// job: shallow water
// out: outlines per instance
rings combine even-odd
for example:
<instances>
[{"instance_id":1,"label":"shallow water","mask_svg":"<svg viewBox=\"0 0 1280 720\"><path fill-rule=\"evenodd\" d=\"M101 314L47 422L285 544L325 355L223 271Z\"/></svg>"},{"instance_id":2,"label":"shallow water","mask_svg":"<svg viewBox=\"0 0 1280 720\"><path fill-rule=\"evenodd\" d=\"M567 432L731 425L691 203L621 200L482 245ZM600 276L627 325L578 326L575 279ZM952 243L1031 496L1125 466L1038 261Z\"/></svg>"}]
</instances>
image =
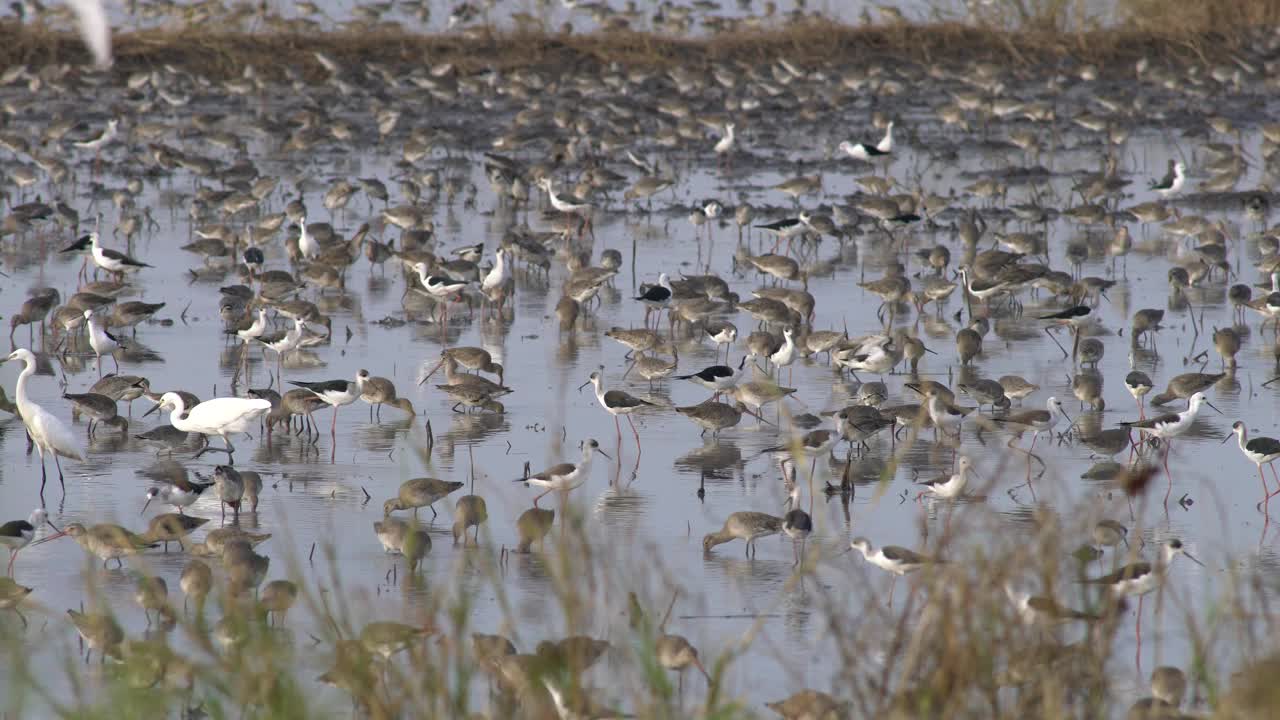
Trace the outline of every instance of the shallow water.
<instances>
[{"instance_id":1,"label":"shallow water","mask_svg":"<svg viewBox=\"0 0 1280 720\"><path fill-rule=\"evenodd\" d=\"M240 515L240 526L275 535L261 550L272 558L270 578L289 577L332 588L325 555L329 545L352 621L409 618L440 593L469 597L471 630L510 633L521 650L571 631L615 637L631 590L658 612L674 587L682 591L669 629L687 636L711 659L734 646L761 615L759 634L725 677L725 691L754 706L806 686L826 689L838 680L824 603L880 603L889 578L852 555L836 558L854 534L885 544L924 547L950 522L972 522L991 544L1012 545L1034 537L1040 513L1075 512L1090 500L1098 517L1118 518L1149 544L1177 536L1209 567L1175 563L1164 619L1145 618L1140 651L1128 619L1114 657L1140 659L1114 669L1136 698L1148 670L1162 663L1189 667L1192 649L1180 613L1205 617L1231 569L1274 575L1278 561L1252 469L1233 446L1218 443L1236 418L1263 436L1276 429L1269 346L1249 335L1237 372L1208 393L1222 415L1207 411L1192 433L1174 444L1170 503L1162 507L1164 476L1133 518L1121 494L1079 476L1098 459L1084 443L1039 442L1036 449L1050 470L1027 490L1020 464L1004 465L1003 433L979 437L967 429L961 449L994 484L986 502L948 506L913 502L912 479L948 472L953 455L922 437L908 447L876 437L852 499L801 496L818 527L808 549L825 557L815 575L796 586L790 541L768 538L751 561L737 542L704 555L699 541L735 510L781 513L785 497L774 461L760 451L780 442L776 430L747 421L714 441L669 409L636 416L643 452L625 426L618 435L590 392L576 388L601 366L608 384L665 404L695 405L707 392L683 381L622 383L625 348L600 334L609 326L639 326L645 313L630 296L660 273L691 273L709 261L745 299L760 279L730 271L738 231L729 221L698 241L684 208L704 198L774 207L760 221L790 214L789 199L769 187L790 174L796 158L822 173L827 202L854 189L859 167L831 158L830 148L847 133L867 133L863 100L829 136L778 132L769 116L755 117L731 172L717 172L708 151L693 164L676 159L677 190L658 196L663 210L647 217L613 202L595 216L593 249L618 248L626 259L616 287L574 333L557 333L553 312L565 271L558 263L548 279L520 271L509 320L483 320L456 306L446 333L433 324L386 327L378 319L405 317L400 272L358 262L347 275L345 291L308 295L333 317L333 342L286 362L284 380L350 379L361 368L392 379L420 413L412 419L389 407L372 423L363 402L340 410L331 441L328 410L316 413L324 434L314 448L291 436L236 438L238 467L260 471L266 484L259 511ZM1209 347L1208 372L1218 365L1204 332L1193 340L1190 311L1172 306L1165 277L1178 242L1134 223L1135 251L1118 271L1123 281L1100 306L1105 412L1081 412L1071 396L1071 367L1034 317L1061 305L1028 299L1024 316L995 321L975 373L987 378L1016 373L1042 386L1025 405L1060 396L1073 417L1110 425L1137 415L1121 380L1130 366L1127 320L1140 307L1170 307L1155 352L1137 352L1132 360L1162 387L1172 375L1200 368L1187 360ZM156 267L140 271L127 298L168 303L159 321L140 326L135 341L156 354L144 363L122 358L120 371L147 376L155 389L186 389L206 398L228 394L238 357L220 332L218 287L237 281L233 273L191 279L200 259L180 250L195 226L186 211L194 180L182 171L149 183L137 204L151 207L160 228L142 234L130 251ZM511 479L578 455L578 442L596 437L613 461L597 458L590 481L569 497L593 544L613 554L616 566L642 569L627 587L610 581L596 587L596 605L578 626L566 626L547 559L516 555L493 581L498 550L516 544L515 520L536 493ZM28 646L54 688L68 686L60 667L77 640L61 611L79 605L92 579L131 634L146 626L132 596L134 571L165 576L175 598L184 556L149 552L121 570L98 571L74 542L60 541L24 550L16 574L50 615L32 611ZM490 512L477 548L454 545L448 531L454 497L440 503L422 588L387 578L396 560L384 555L370 527L403 479L426 475L466 481L471 471ZM90 445L86 463L68 462L65 498L54 483L45 491L54 522L117 522L139 530L147 481L136 472L156 460L149 450L105 427ZM418 168L437 167L478 187L474 208L460 198L429 205L440 250L484 241L488 259L510 221L524 220L496 201L477 162L495 119L458 114L442 119L470 131L447 156L442 146ZM1022 156L1015 150L952 143L924 111L927 99L901 99L895 109L904 127L888 173L942 195ZM336 218L324 212L319 199L331 178L395 177L398 150L324 145L302 158L278 154L275 142L253 141L246 152L263 171L303 185L311 221L330 221L346 236L377 212L358 194ZM895 248L870 229L841 247L828 238L814 253L830 267L807 283L818 302L814 328L874 332L878 299L856 287L859 279L879 277ZM506 415L460 415L424 377L444 345L481 345L506 367ZM29 287L51 285L70 296L81 260L52 253L74 237L68 230L4 239L0 308L15 311ZM1173 158L1196 158L1196 142L1142 125L1122 149L1121 170L1133 176L1126 205L1153 199L1144 187ZM25 453L21 423L0 418L0 506L15 519L38 505L39 458ZM790 413L839 409L858 386L817 359L796 363L785 384L798 388ZM1053 175L1038 189L1046 205L1065 206L1073 172L1097 170L1101 147L1082 133L1062 126L1064 148L1039 159ZM32 398L68 421L69 409L60 392L83 392L99 377L91 356L71 355L31 383ZM953 341L962 300L953 295L940 320L927 311L919 332L932 350L921 371L952 385L961 376ZM112 247L116 210L102 191L124 184L121 175L93 175L82 153L75 183L57 194L89 216L88 207L104 212L104 240ZM1207 327L1231 323L1221 280L1188 294ZM1059 218L1045 225L1052 266L1065 269L1065 246L1084 231ZM303 668L322 670L325 656L305 653L315 619L299 608L290 619ZM681 374L716 362L713 345L681 342ZM1204 214L1227 220L1238 239L1256 230L1235 205ZM911 232L910 248L956 243L946 228ZM274 366L254 350L245 387L264 387ZM1251 244L1240 239L1231 246L1231 263L1250 279ZM896 451L900 462L890 482L877 486L875 462ZM1083 275L1108 275L1110 260L1094 252L1080 269ZM910 401L901 376L886 376L891 404ZM190 510L219 524L217 498L205 497ZM193 102L193 111L230 111L215 94ZM155 426L139 401L130 434ZM207 477L220 457L180 461ZM288 267L279 241L268 248L268 267ZM1246 130L1243 148L1256 158L1261 138ZM436 443L429 459L421 451L429 419ZM0 378L11 396L16 367L4 366ZM952 208L985 205L959 191ZM1031 189L1015 185L1008 202L1027 201ZM1252 188L1264 179L1255 168L1238 185ZM615 678L602 666L591 677L607 687ZM820 461L814 488L835 476ZM744 338L754 324L741 313L734 318ZM876 637L874 619L850 631ZM546 226L535 211L526 218L534 230ZM1223 664L1240 659L1219 647ZM1109 570L1109 556L1089 572ZM949 227L954 209L936 220ZM284 204L277 191L268 211Z\"/></svg>"}]
</instances>

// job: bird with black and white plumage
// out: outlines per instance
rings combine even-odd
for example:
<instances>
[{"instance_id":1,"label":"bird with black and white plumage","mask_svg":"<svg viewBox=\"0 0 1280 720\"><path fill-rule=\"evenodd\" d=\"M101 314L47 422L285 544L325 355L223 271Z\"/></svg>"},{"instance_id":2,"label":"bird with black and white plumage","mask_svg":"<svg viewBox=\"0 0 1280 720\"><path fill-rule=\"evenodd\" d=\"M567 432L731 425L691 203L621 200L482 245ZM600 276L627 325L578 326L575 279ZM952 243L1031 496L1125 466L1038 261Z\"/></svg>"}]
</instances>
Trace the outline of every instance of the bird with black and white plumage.
<instances>
[{"instance_id":1,"label":"bird with black and white plumage","mask_svg":"<svg viewBox=\"0 0 1280 720\"><path fill-rule=\"evenodd\" d=\"M728 350L736 340L738 333L737 327L732 323L725 321L717 321L706 323L703 327L703 331L707 337L717 344L717 361L719 358L719 350L722 345L726 347L726 363L727 361Z\"/></svg>"},{"instance_id":2,"label":"bird with black and white plumage","mask_svg":"<svg viewBox=\"0 0 1280 720\"><path fill-rule=\"evenodd\" d=\"M363 391L364 380L368 377L368 372L363 370L363 375L357 373L355 380L333 380L317 382L295 381L288 381L293 385L310 391L333 408L333 418L331 422L331 435L336 435L336 414L339 407L350 404L359 399Z\"/></svg>"},{"instance_id":3,"label":"bird with black and white plumage","mask_svg":"<svg viewBox=\"0 0 1280 720\"><path fill-rule=\"evenodd\" d=\"M147 499L141 512L145 513L151 501L157 499L162 503L172 506L182 513L184 508L194 504L205 491L214 486L216 482L193 482L183 473L174 477L166 478L170 482L164 482L148 489L145 495Z\"/></svg>"},{"instance_id":4,"label":"bird with black and white plumage","mask_svg":"<svg viewBox=\"0 0 1280 720\"><path fill-rule=\"evenodd\" d=\"M642 293L634 299L646 305L645 322L646 327L650 315L653 310L661 311L669 306L673 296L673 292L668 275L664 273L660 273L657 284L647 286Z\"/></svg>"},{"instance_id":5,"label":"bird with black and white plumage","mask_svg":"<svg viewBox=\"0 0 1280 720\"><path fill-rule=\"evenodd\" d=\"M941 561L903 547L890 545L876 549L866 537L855 537L850 542L850 547L844 554L857 549L868 563L894 574L894 579L889 598L889 604L892 605L893 592L897 577L918 571Z\"/></svg>"},{"instance_id":6,"label":"bird with black and white plumage","mask_svg":"<svg viewBox=\"0 0 1280 720\"><path fill-rule=\"evenodd\" d=\"M797 217L789 217L766 224L752 226L758 229L763 230L775 236L775 252L780 243L784 239L789 242L797 236L804 234L808 231L808 226Z\"/></svg>"},{"instance_id":7,"label":"bird with black and white plumage","mask_svg":"<svg viewBox=\"0 0 1280 720\"><path fill-rule=\"evenodd\" d=\"M1150 189L1154 191L1163 199L1167 199L1181 192L1184 187L1186 179L1186 165L1179 161L1170 161L1170 167L1165 176L1157 181L1153 181L1150 185Z\"/></svg>"},{"instance_id":8,"label":"bird with black and white plumage","mask_svg":"<svg viewBox=\"0 0 1280 720\"><path fill-rule=\"evenodd\" d=\"M581 442L582 458L579 463L559 463L543 471L527 477L517 478L513 481L545 488L544 492L534 498L533 504L536 509L539 499L555 491L568 492L579 487L589 479L591 464L594 454L598 453L610 459L606 452L600 449L599 443L593 437Z\"/></svg>"},{"instance_id":9,"label":"bird with black and white plumage","mask_svg":"<svg viewBox=\"0 0 1280 720\"><path fill-rule=\"evenodd\" d=\"M1084 305L1076 305L1054 313L1037 316L1038 320L1045 320L1054 325L1070 327L1073 335L1073 350L1069 355L1074 358L1079 353L1080 329L1092 316L1092 309ZM1050 326L1046 326L1044 330L1064 354L1064 357L1069 356L1067 352L1052 334Z\"/></svg>"},{"instance_id":10,"label":"bird with black and white plumage","mask_svg":"<svg viewBox=\"0 0 1280 720\"><path fill-rule=\"evenodd\" d=\"M884 136L876 144L866 143L852 143L844 141L839 144L838 149L854 159L868 162L873 159L891 154L893 145L893 139L892 134L895 122L891 121L887 124Z\"/></svg>"},{"instance_id":11,"label":"bird with black and white plumage","mask_svg":"<svg viewBox=\"0 0 1280 720\"><path fill-rule=\"evenodd\" d=\"M46 525L58 530L49 520L47 512L42 508L35 508L26 520L17 520L9 521L0 526L0 545L10 550L10 557L7 574L12 575L13 567L17 554L24 548L31 543L40 529Z\"/></svg>"},{"instance_id":12,"label":"bird with black and white plumage","mask_svg":"<svg viewBox=\"0 0 1280 720\"><path fill-rule=\"evenodd\" d=\"M967 455L961 455L958 460L956 473L916 482L921 488L915 499L921 500L926 493L945 500L953 499L959 497L967 486L969 473L975 472L972 467L972 461Z\"/></svg>"},{"instance_id":13,"label":"bird with black and white plumage","mask_svg":"<svg viewBox=\"0 0 1280 720\"><path fill-rule=\"evenodd\" d=\"M601 371L594 371L589 377L588 381L579 386L579 391L589 384L593 386L599 404L608 412L615 417L615 424L619 440L621 436L618 415L626 415L639 447L640 440L630 414L638 410L649 407L654 407L653 403L633 396L623 391L615 390L605 390L603 384L603 377Z\"/></svg>"},{"instance_id":14,"label":"bird with black and white plumage","mask_svg":"<svg viewBox=\"0 0 1280 720\"><path fill-rule=\"evenodd\" d=\"M744 356L736 371L728 365L715 365L704 368L697 373L681 376L675 376L675 379L686 380L693 382L715 392L717 396L733 387L744 372L747 357Z\"/></svg>"},{"instance_id":15,"label":"bird with black and white plumage","mask_svg":"<svg viewBox=\"0 0 1280 720\"><path fill-rule=\"evenodd\" d=\"M122 277L126 271L136 271L145 267L153 267L126 254L110 248L101 247L99 234L97 230L90 232L87 236L82 237L78 245L88 239L90 252L96 266L102 269Z\"/></svg>"},{"instance_id":16,"label":"bird with black and white plumage","mask_svg":"<svg viewBox=\"0 0 1280 720\"><path fill-rule=\"evenodd\" d=\"M89 343L96 356L100 378L102 373L101 358L104 354L112 357L116 373L119 373L119 366L114 354L115 350L121 347L121 340L106 330L105 326L95 320L95 311L87 308L83 313L88 330Z\"/></svg>"},{"instance_id":17,"label":"bird with black and white plumage","mask_svg":"<svg viewBox=\"0 0 1280 720\"><path fill-rule=\"evenodd\" d=\"M1161 555L1156 563L1140 562L1128 564L1109 574L1096 578L1088 578L1080 581L1085 584L1107 586L1115 595L1144 596L1157 588L1175 557L1182 554L1203 567L1204 564L1186 551L1184 545L1179 539L1173 538L1161 543Z\"/></svg>"},{"instance_id":18,"label":"bird with black and white plumage","mask_svg":"<svg viewBox=\"0 0 1280 720\"><path fill-rule=\"evenodd\" d=\"M1280 493L1280 477L1276 477L1276 471L1273 463L1280 459L1280 441L1269 437L1259 437L1249 438L1247 427L1243 421L1236 421L1232 427L1232 432L1227 434L1223 439L1224 443L1234 436L1237 438L1239 447L1244 456L1256 465L1264 491L1264 500ZM1263 465L1270 466L1277 481L1277 490L1273 492L1269 491L1262 470Z\"/></svg>"}]
</instances>

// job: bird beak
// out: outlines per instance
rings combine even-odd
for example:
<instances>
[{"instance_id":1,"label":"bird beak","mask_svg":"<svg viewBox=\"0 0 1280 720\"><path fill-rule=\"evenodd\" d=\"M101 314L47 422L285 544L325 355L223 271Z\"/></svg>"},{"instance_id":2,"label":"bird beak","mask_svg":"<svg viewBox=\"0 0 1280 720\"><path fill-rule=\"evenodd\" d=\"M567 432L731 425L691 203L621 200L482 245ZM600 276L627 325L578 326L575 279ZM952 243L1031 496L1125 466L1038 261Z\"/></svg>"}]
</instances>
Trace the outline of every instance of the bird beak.
<instances>
[{"instance_id":1,"label":"bird beak","mask_svg":"<svg viewBox=\"0 0 1280 720\"><path fill-rule=\"evenodd\" d=\"M576 389L580 392L584 387L585 387L591 383L590 379L586 382L585 382Z\"/></svg>"},{"instance_id":2,"label":"bird beak","mask_svg":"<svg viewBox=\"0 0 1280 720\"><path fill-rule=\"evenodd\" d=\"M162 404L158 403L150 409L145 413L144 412L143 418L155 412L160 409L161 405Z\"/></svg>"},{"instance_id":3,"label":"bird beak","mask_svg":"<svg viewBox=\"0 0 1280 720\"><path fill-rule=\"evenodd\" d=\"M438 362L428 374L419 382L419 386L423 385L444 363L443 359Z\"/></svg>"},{"instance_id":4,"label":"bird beak","mask_svg":"<svg viewBox=\"0 0 1280 720\"><path fill-rule=\"evenodd\" d=\"M596 452L605 457L609 459L613 459L608 454L596 447L595 452Z\"/></svg>"},{"instance_id":5,"label":"bird beak","mask_svg":"<svg viewBox=\"0 0 1280 720\"><path fill-rule=\"evenodd\" d=\"M1184 551L1183 553L1186 557L1202 567L1208 567L1204 563L1200 561L1188 552Z\"/></svg>"},{"instance_id":6,"label":"bird beak","mask_svg":"<svg viewBox=\"0 0 1280 720\"><path fill-rule=\"evenodd\" d=\"M54 534L43 538L31 544L32 547L60 538L67 535L66 531L60 531Z\"/></svg>"},{"instance_id":7,"label":"bird beak","mask_svg":"<svg viewBox=\"0 0 1280 720\"><path fill-rule=\"evenodd\" d=\"M1220 410L1210 402L1206 400L1205 404L1212 408L1217 412L1220 414L1222 414Z\"/></svg>"},{"instance_id":8,"label":"bird beak","mask_svg":"<svg viewBox=\"0 0 1280 720\"><path fill-rule=\"evenodd\" d=\"M1229 440L1236 434L1234 430L1228 433L1222 440L1219 444L1225 444Z\"/></svg>"},{"instance_id":9,"label":"bird beak","mask_svg":"<svg viewBox=\"0 0 1280 720\"><path fill-rule=\"evenodd\" d=\"M144 503L144 506L140 512L140 515L144 514L152 499L151 497L148 497L146 503Z\"/></svg>"}]
</instances>

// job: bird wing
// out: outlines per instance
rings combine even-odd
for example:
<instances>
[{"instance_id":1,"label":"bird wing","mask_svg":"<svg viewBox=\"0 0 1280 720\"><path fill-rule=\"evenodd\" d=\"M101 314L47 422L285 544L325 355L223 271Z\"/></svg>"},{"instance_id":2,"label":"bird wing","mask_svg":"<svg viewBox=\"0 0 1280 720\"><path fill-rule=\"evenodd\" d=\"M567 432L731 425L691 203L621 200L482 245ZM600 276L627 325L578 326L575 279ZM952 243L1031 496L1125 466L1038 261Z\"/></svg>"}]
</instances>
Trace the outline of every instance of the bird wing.
<instances>
[{"instance_id":1,"label":"bird wing","mask_svg":"<svg viewBox=\"0 0 1280 720\"><path fill-rule=\"evenodd\" d=\"M935 561L931 558L902 547L896 546L886 546L881 549L885 557L892 561L912 565L922 565Z\"/></svg>"},{"instance_id":2,"label":"bird wing","mask_svg":"<svg viewBox=\"0 0 1280 720\"><path fill-rule=\"evenodd\" d=\"M1151 572L1152 567L1150 563L1140 562L1124 566L1118 570L1102 577L1084 580L1084 584L1107 585L1113 585L1122 581L1132 580L1136 578L1147 574Z\"/></svg>"},{"instance_id":3,"label":"bird wing","mask_svg":"<svg viewBox=\"0 0 1280 720\"><path fill-rule=\"evenodd\" d=\"M271 404L268 400L230 397L209 399L188 410L188 421L212 427L223 426L267 412L271 409Z\"/></svg>"},{"instance_id":4,"label":"bird wing","mask_svg":"<svg viewBox=\"0 0 1280 720\"><path fill-rule=\"evenodd\" d=\"M1124 427L1152 429L1158 425L1175 423L1179 421L1180 416L1176 414L1166 414L1144 420L1131 422L1123 422L1119 424Z\"/></svg>"},{"instance_id":5,"label":"bird wing","mask_svg":"<svg viewBox=\"0 0 1280 720\"><path fill-rule=\"evenodd\" d=\"M77 17L81 37L93 56L96 68L103 69L112 66L111 30L102 0L67 0Z\"/></svg>"},{"instance_id":6,"label":"bird wing","mask_svg":"<svg viewBox=\"0 0 1280 720\"><path fill-rule=\"evenodd\" d=\"M34 439L43 438L45 446L51 448L59 455L80 461L84 461L84 453L77 439L68 426L46 410L39 406L34 406L28 417L23 418Z\"/></svg>"},{"instance_id":7,"label":"bird wing","mask_svg":"<svg viewBox=\"0 0 1280 720\"><path fill-rule=\"evenodd\" d=\"M653 404L646 401L632 396L622 391L610 390L604 394L605 403L611 407L632 408L644 406Z\"/></svg>"},{"instance_id":8,"label":"bird wing","mask_svg":"<svg viewBox=\"0 0 1280 720\"><path fill-rule=\"evenodd\" d=\"M569 463L560 463L532 476L527 479L548 480L555 476L564 476L573 472L576 465Z\"/></svg>"}]
</instances>

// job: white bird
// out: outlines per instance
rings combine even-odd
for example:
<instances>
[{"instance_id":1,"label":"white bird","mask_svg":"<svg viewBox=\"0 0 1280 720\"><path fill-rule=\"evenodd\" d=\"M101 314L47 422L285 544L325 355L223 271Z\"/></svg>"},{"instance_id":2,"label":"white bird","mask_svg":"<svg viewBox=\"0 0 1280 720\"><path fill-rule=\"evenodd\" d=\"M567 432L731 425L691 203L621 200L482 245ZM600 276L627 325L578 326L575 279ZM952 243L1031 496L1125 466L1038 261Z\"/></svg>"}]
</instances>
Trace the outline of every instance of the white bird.
<instances>
[{"instance_id":1,"label":"white bird","mask_svg":"<svg viewBox=\"0 0 1280 720\"><path fill-rule=\"evenodd\" d=\"M162 409L170 409L170 422L175 429L185 432L196 432L207 436L216 435L223 439L226 448L219 449L206 446L195 457L209 451L227 452L229 462L235 450L229 439L229 434L246 432L260 417L270 411L271 404L269 400L232 397L216 398L202 402L189 409L185 408L185 403L180 395L174 392L166 392L161 398L159 403L145 414Z\"/></svg>"},{"instance_id":2,"label":"white bird","mask_svg":"<svg viewBox=\"0 0 1280 720\"><path fill-rule=\"evenodd\" d=\"M500 287L505 284L510 276L510 270L506 261L507 251L504 249L498 249L495 253L495 258L493 267L485 276L482 281L481 286L482 290L487 292Z\"/></svg>"},{"instance_id":3,"label":"white bird","mask_svg":"<svg viewBox=\"0 0 1280 720\"><path fill-rule=\"evenodd\" d=\"M102 70L109 68L112 64L111 30L102 0L67 0L77 17L81 37L93 56L96 68Z\"/></svg>"},{"instance_id":4,"label":"white bird","mask_svg":"<svg viewBox=\"0 0 1280 720\"><path fill-rule=\"evenodd\" d=\"M259 308L257 317L251 325L247 328L235 331L237 336L241 338L245 344L256 338L261 337L265 331L267 325L265 308Z\"/></svg>"},{"instance_id":5,"label":"white bird","mask_svg":"<svg viewBox=\"0 0 1280 720\"><path fill-rule=\"evenodd\" d=\"M894 124L891 120L887 125L884 137L875 145L864 143L853 144L847 141L841 142L837 149L856 159L864 161L869 161L874 157L889 155L892 151L893 140L892 135Z\"/></svg>"},{"instance_id":6,"label":"white bird","mask_svg":"<svg viewBox=\"0 0 1280 720\"><path fill-rule=\"evenodd\" d=\"M589 479L591 464L594 453L599 453L609 459L609 456L600 449L599 444L595 439L588 439L581 444L583 455L580 463L561 463L541 472L526 478L518 478L514 481L546 488L546 490L534 498L534 507L538 507L538 500L556 490L567 492L581 486Z\"/></svg>"},{"instance_id":7,"label":"white bird","mask_svg":"<svg viewBox=\"0 0 1280 720\"><path fill-rule=\"evenodd\" d=\"M118 127L119 121L113 118L107 122L107 124L103 131L97 136L88 140L74 142L73 144L76 148L91 150L98 152L105 146L111 142L118 135Z\"/></svg>"},{"instance_id":8,"label":"white bird","mask_svg":"<svg viewBox=\"0 0 1280 720\"><path fill-rule=\"evenodd\" d=\"M781 383L781 368L791 366L795 360L797 355L794 340L794 329L789 326L783 329L784 339L784 344L775 352L769 356L769 360L778 370L778 379ZM788 382L790 380L790 367Z\"/></svg>"},{"instance_id":9,"label":"white bird","mask_svg":"<svg viewBox=\"0 0 1280 720\"><path fill-rule=\"evenodd\" d=\"M717 155L724 155L732 149L735 143L735 124L731 122L724 125L724 133L714 146L714 150Z\"/></svg>"},{"instance_id":10,"label":"white bird","mask_svg":"<svg viewBox=\"0 0 1280 720\"><path fill-rule=\"evenodd\" d=\"M589 203L571 196L567 197L562 197L555 192L553 181L549 178L542 178L539 182L539 186L543 188L548 194L549 199L553 207L558 211L568 213L579 213L590 209L593 206Z\"/></svg>"},{"instance_id":11,"label":"white bird","mask_svg":"<svg viewBox=\"0 0 1280 720\"><path fill-rule=\"evenodd\" d=\"M307 231L307 221L304 214L299 220L300 235L298 245L299 251L302 257L307 260L311 260L318 256L320 249L319 243L314 236Z\"/></svg>"},{"instance_id":12,"label":"white bird","mask_svg":"<svg viewBox=\"0 0 1280 720\"><path fill-rule=\"evenodd\" d=\"M505 304L507 288L511 280L511 273L508 261L508 251L500 248L495 253L495 258L493 267L484 277L481 282L481 290L486 299L491 302L496 299L499 304L499 312Z\"/></svg>"},{"instance_id":13,"label":"white bird","mask_svg":"<svg viewBox=\"0 0 1280 720\"><path fill-rule=\"evenodd\" d=\"M6 361L19 360L26 364L19 375L15 390L15 402L30 438L40 454L42 469L41 500L47 477L47 473L44 462L46 453L52 454L58 471L60 484L65 494L65 483L59 460L59 456L80 461L84 461L84 453L71 429L52 414L29 399L26 386L29 379L36 371L36 357L29 349L19 348L6 357Z\"/></svg>"},{"instance_id":14,"label":"white bird","mask_svg":"<svg viewBox=\"0 0 1280 720\"><path fill-rule=\"evenodd\" d=\"M917 500L921 499L925 494L929 493L941 499L953 499L961 495L967 485L968 473L972 472L972 462L969 457L961 455L958 460L957 473L915 483L924 487L917 496Z\"/></svg>"},{"instance_id":15,"label":"white bird","mask_svg":"<svg viewBox=\"0 0 1280 720\"><path fill-rule=\"evenodd\" d=\"M113 352L121 346L120 341L94 320L94 313L92 309L86 309L83 314L88 328L88 337L90 345L96 355L100 378L102 373L101 358L104 354L111 356L115 365L115 372L119 374L119 364Z\"/></svg>"}]
</instances>

